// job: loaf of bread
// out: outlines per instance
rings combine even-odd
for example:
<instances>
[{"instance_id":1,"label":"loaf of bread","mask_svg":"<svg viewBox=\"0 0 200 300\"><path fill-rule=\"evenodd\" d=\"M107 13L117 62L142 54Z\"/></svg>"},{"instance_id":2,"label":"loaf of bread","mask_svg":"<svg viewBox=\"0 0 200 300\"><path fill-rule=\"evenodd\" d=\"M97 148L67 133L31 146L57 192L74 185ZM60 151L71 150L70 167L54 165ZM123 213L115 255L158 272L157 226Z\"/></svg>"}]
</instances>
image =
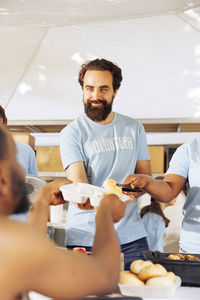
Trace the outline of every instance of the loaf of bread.
<instances>
[{"instance_id":1,"label":"loaf of bread","mask_svg":"<svg viewBox=\"0 0 200 300\"><path fill-rule=\"evenodd\" d=\"M105 179L103 186L105 190L106 193L109 194L116 194L119 198L120 200L122 197L122 188L119 186L117 186L117 182L113 179L107 179L106 181Z\"/></svg>"},{"instance_id":2,"label":"loaf of bread","mask_svg":"<svg viewBox=\"0 0 200 300\"><path fill-rule=\"evenodd\" d=\"M146 283L147 286L170 286L174 285L174 283L173 279L168 276L160 276L156 277L153 277L147 280Z\"/></svg>"},{"instance_id":3,"label":"loaf of bread","mask_svg":"<svg viewBox=\"0 0 200 300\"><path fill-rule=\"evenodd\" d=\"M138 277L131 272L129 271L123 271L121 272L120 273L119 283L122 284L127 284L137 286L144 286L144 282L139 279L138 278Z\"/></svg>"},{"instance_id":4,"label":"loaf of bread","mask_svg":"<svg viewBox=\"0 0 200 300\"><path fill-rule=\"evenodd\" d=\"M154 264L150 261L138 260L136 260L132 262L130 266L131 273L132 271L135 274L139 274L140 271L145 267L150 266L148 265L152 265Z\"/></svg>"},{"instance_id":5,"label":"loaf of bread","mask_svg":"<svg viewBox=\"0 0 200 300\"><path fill-rule=\"evenodd\" d=\"M142 268L142 269L139 273L138 275L139 279L143 280L144 281L148 280L148 279L153 277L162 276L167 274L167 271L162 265L158 264L154 264L150 265L146 267Z\"/></svg>"}]
</instances>

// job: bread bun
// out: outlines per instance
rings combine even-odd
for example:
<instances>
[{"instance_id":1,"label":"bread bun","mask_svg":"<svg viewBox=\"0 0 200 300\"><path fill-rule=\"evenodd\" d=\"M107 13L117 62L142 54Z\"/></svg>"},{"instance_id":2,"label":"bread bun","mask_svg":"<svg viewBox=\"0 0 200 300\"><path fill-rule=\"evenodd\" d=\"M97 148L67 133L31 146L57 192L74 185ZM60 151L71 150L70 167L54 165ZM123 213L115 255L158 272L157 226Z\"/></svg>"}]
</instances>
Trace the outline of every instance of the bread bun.
<instances>
[{"instance_id":1,"label":"bread bun","mask_svg":"<svg viewBox=\"0 0 200 300\"><path fill-rule=\"evenodd\" d=\"M105 180L103 185L106 193L109 194L116 194L119 198L120 200L122 197L122 188L118 186L117 187L117 182L113 179L109 179Z\"/></svg>"},{"instance_id":2,"label":"bread bun","mask_svg":"<svg viewBox=\"0 0 200 300\"><path fill-rule=\"evenodd\" d=\"M136 260L132 262L130 266L131 273L132 271L135 274L139 274L139 273L142 269L142 268L146 267L150 265L152 265L154 264L150 261L138 260Z\"/></svg>"},{"instance_id":3,"label":"bread bun","mask_svg":"<svg viewBox=\"0 0 200 300\"><path fill-rule=\"evenodd\" d=\"M172 260L184 260L185 259L183 254L179 253L177 254L170 254L167 258L167 259Z\"/></svg>"},{"instance_id":4,"label":"bread bun","mask_svg":"<svg viewBox=\"0 0 200 300\"><path fill-rule=\"evenodd\" d=\"M174 282L175 284L176 282L176 275L172 272L167 272L166 276L171 278Z\"/></svg>"},{"instance_id":5,"label":"bread bun","mask_svg":"<svg viewBox=\"0 0 200 300\"><path fill-rule=\"evenodd\" d=\"M158 264L154 264L143 268L142 269L139 273L138 276L140 280L144 281L148 280L148 279L153 277L162 276L167 274L167 271L162 265Z\"/></svg>"},{"instance_id":6,"label":"bread bun","mask_svg":"<svg viewBox=\"0 0 200 300\"><path fill-rule=\"evenodd\" d=\"M144 282L137 278L137 276L129 271L122 271L121 273L120 271L120 275L119 282L121 284L125 284L137 286L143 286L144 284Z\"/></svg>"},{"instance_id":7,"label":"bread bun","mask_svg":"<svg viewBox=\"0 0 200 300\"><path fill-rule=\"evenodd\" d=\"M156 277L153 277L147 280L146 283L147 286L171 286L175 284L177 282L174 282L174 281L171 277L167 276L160 276Z\"/></svg>"}]
</instances>

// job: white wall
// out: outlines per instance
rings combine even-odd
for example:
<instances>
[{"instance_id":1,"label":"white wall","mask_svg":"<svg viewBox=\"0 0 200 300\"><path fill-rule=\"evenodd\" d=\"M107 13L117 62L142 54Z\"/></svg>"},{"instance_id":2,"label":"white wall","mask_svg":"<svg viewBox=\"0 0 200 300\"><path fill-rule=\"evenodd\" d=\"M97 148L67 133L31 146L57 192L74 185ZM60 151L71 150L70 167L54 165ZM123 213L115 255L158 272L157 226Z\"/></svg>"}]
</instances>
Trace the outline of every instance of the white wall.
<instances>
[{"instance_id":1,"label":"white wall","mask_svg":"<svg viewBox=\"0 0 200 300\"><path fill-rule=\"evenodd\" d=\"M97 57L104 57L116 62L122 67L124 80L114 105L114 110L136 118L186 118L200 117L200 33L175 15L164 15L160 16L141 18L123 21L124 20L53 28L48 30L40 44L40 40L45 30L30 28L30 35L22 30L20 38L14 38L17 28L4 27L4 34L0 30L0 44L5 46L0 47L0 55L5 52L6 45L12 41L14 51L8 51L6 59L3 66L0 70L0 84L2 88L1 93L5 92L2 79L5 69L7 73L7 86L13 88L15 80L17 88L13 95L7 90L3 99L6 106L7 117L11 120L45 120L75 119L82 111L82 99L81 90L77 82L77 74L83 61ZM20 63L23 59L27 62L28 55L30 60L24 71L24 64ZM11 59L19 62L19 66L9 64ZM20 73L19 78L14 77L17 68ZM11 33L5 41L5 32ZM31 47L33 57L29 54ZM16 50L13 41L18 45ZM22 66L24 72L20 72Z\"/></svg>"}]
</instances>

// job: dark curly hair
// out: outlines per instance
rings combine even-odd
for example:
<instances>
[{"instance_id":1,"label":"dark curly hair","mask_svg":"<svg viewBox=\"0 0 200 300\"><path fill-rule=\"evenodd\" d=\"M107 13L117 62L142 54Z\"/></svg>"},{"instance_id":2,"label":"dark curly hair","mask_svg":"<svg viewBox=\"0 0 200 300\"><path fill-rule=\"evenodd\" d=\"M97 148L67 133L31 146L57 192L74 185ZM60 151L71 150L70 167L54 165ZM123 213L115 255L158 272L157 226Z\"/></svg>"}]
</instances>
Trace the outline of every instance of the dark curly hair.
<instances>
[{"instance_id":1,"label":"dark curly hair","mask_svg":"<svg viewBox=\"0 0 200 300\"><path fill-rule=\"evenodd\" d=\"M121 68L120 68L115 64L105 59L94 59L96 60L89 61L82 65L81 70L80 69L78 80L82 88L83 88L83 81L85 74L87 70L95 70L108 71L112 73L113 77L113 87L114 91L118 89L120 87L122 79L122 73Z\"/></svg>"},{"instance_id":2,"label":"dark curly hair","mask_svg":"<svg viewBox=\"0 0 200 300\"><path fill-rule=\"evenodd\" d=\"M5 158L7 151L6 152L7 143L7 139L5 130L1 125L0 127L0 161L1 161Z\"/></svg>"},{"instance_id":3,"label":"dark curly hair","mask_svg":"<svg viewBox=\"0 0 200 300\"><path fill-rule=\"evenodd\" d=\"M3 120L3 122L6 126L7 122L7 119L4 108L0 105L0 116Z\"/></svg>"}]
</instances>

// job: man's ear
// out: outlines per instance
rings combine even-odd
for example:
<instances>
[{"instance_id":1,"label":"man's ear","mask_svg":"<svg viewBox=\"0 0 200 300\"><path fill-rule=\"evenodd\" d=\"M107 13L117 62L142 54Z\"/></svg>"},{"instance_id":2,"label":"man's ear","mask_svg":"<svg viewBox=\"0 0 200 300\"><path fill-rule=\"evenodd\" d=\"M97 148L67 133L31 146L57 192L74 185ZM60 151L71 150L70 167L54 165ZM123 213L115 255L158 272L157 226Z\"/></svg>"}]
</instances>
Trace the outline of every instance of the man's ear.
<instances>
[{"instance_id":1,"label":"man's ear","mask_svg":"<svg viewBox=\"0 0 200 300\"><path fill-rule=\"evenodd\" d=\"M116 89L114 92L114 98L115 98L117 94L119 89Z\"/></svg>"},{"instance_id":2,"label":"man's ear","mask_svg":"<svg viewBox=\"0 0 200 300\"><path fill-rule=\"evenodd\" d=\"M1 162L0 165L0 195L3 196L7 195L8 191L9 193L10 187L9 180L8 167L5 163Z\"/></svg>"},{"instance_id":3,"label":"man's ear","mask_svg":"<svg viewBox=\"0 0 200 300\"><path fill-rule=\"evenodd\" d=\"M10 192L11 185L9 177L9 173L8 166L6 165L3 167L4 164L1 161L0 166L0 214L7 215L11 214L13 211L14 204L13 203L13 199L11 196L11 190Z\"/></svg>"}]
</instances>

